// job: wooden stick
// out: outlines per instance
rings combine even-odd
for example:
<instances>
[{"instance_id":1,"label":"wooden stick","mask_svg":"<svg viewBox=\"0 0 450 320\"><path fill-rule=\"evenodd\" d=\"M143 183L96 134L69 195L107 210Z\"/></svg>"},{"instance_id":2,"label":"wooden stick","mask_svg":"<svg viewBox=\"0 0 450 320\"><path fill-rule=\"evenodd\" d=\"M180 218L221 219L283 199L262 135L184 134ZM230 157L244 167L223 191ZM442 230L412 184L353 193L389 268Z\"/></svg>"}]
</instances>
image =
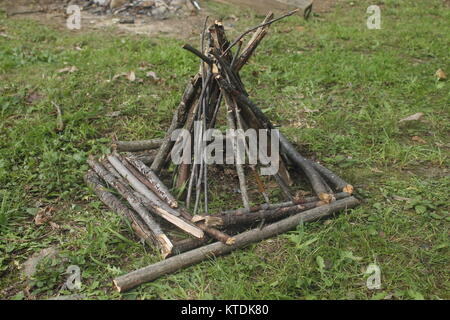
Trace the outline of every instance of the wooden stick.
<instances>
[{"instance_id":1,"label":"wooden stick","mask_svg":"<svg viewBox=\"0 0 450 320\"><path fill-rule=\"evenodd\" d=\"M236 249L244 247L250 244L264 239L269 238L296 228L300 223L313 221L324 217L338 211L354 207L360 203L355 197L350 197L339 201L303 212L264 227L263 229L257 228L235 236L236 241L233 246L228 246L218 242L175 256L165 260L134 271L114 279L113 282L116 289L120 292L124 292L146 282L152 281L166 274L173 273L181 269L207 259L229 253Z\"/></svg>"},{"instance_id":2,"label":"wooden stick","mask_svg":"<svg viewBox=\"0 0 450 320\"><path fill-rule=\"evenodd\" d=\"M147 200L143 203L152 210L152 212L160 216L167 221L176 226L180 229L197 238L203 238L204 234L202 230L195 226L178 217L179 213L175 209L171 208L160 200L156 195L135 177L132 174L120 161L117 157L110 155L106 158L120 174L129 182L132 187L143 196L139 198L139 194L135 195L142 201Z\"/></svg>"},{"instance_id":3,"label":"wooden stick","mask_svg":"<svg viewBox=\"0 0 450 320\"><path fill-rule=\"evenodd\" d=\"M242 54L238 57L236 61L232 66L234 70L239 71L248 61L260 43L267 33L267 29L271 26L267 25L268 26L258 28L246 46L242 51ZM263 23L265 23L273 19L274 14L270 12L266 17Z\"/></svg>"},{"instance_id":4,"label":"wooden stick","mask_svg":"<svg viewBox=\"0 0 450 320\"><path fill-rule=\"evenodd\" d=\"M211 237L228 245L233 245L235 241L235 239L227 234L223 232L212 227L208 227L204 222L201 222L196 225L205 232ZM186 209L182 208L180 208L180 212L181 214L186 220L195 222L192 216Z\"/></svg>"},{"instance_id":5,"label":"wooden stick","mask_svg":"<svg viewBox=\"0 0 450 320\"><path fill-rule=\"evenodd\" d=\"M177 208L178 204L177 200L173 197L168 189L155 173L148 167L143 163L137 159L130 157L125 157L122 163L126 164L127 162L139 172L149 183L147 186L162 200L168 203L171 208ZM120 156L116 154L116 156Z\"/></svg>"},{"instance_id":6,"label":"wooden stick","mask_svg":"<svg viewBox=\"0 0 450 320\"><path fill-rule=\"evenodd\" d=\"M292 206L296 205L309 203L321 201L318 197L314 196L312 197L308 197L300 198L296 197L293 201L282 202L269 204L262 204L251 207L249 211L244 208L241 208L233 210L228 210L219 212L212 214L212 216L221 215L243 215L252 212L263 210L277 209L278 208ZM352 196L345 192L341 192L334 195L335 199L339 200Z\"/></svg>"},{"instance_id":7,"label":"wooden stick","mask_svg":"<svg viewBox=\"0 0 450 320\"><path fill-rule=\"evenodd\" d=\"M270 20L250 29L249 29L243 33L234 41L228 47L224 52L223 55L224 55L235 45L244 37L248 34L258 29L266 26L285 18L290 16L294 14L299 11L299 9L295 9L295 10L289 12L278 18Z\"/></svg>"},{"instance_id":8,"label":"wooden stick","mask_svg":"<svg viewBox=\"0 0 450 320\"><path fill-rule=\"evenodd\" d=\"M105 180L108 184L116 189L128 202L131 206L138 214L155 236L162 251L164 257L170 254L172 250L173 246L171 242L161 229L158 223L154 220L150 214L140 201L134 196L132 192L127 186L123 184L112 174L105 169L105 167L91 157L88 159L88 163L97 174Z\"/></svg>"},{"instance_id":9,"label":"wooden stick","mask_svg":"<svg viewBox=\"0 0 450 320\"><path fill-rule=\"evenodd\" d=\"M169 128L164 139L164 141L159 149L154 161L153 162L151 168L155 173L159 173L162 168L167 157L174 143L171 139L172 133L177 129L182 127L185 123L188 111L196 96L201 83L201 75L197 74L191 82L190 80L184 93L181 101L176 111Z\"/></svg>"},{"instance_id":10,"label":"wooden stick","mask_svg":"<svg viewBox=\"0 0 450 320\"><path fill-rule=\"evenodd\" d=\"M316 162L309 160L309 161L316 170L327 180L334 186L336 190L340 191L345 192L351 195L354 191L354 187L341 178L329 169L323 166Z\"/></svg>"},{"instance_id":11,"label":"wooden stick","mask_svg":"<svg viewBox=\"0 0 450 320\"><path fill-rule=\"evenodd\" d=\"M249 201L245 179L245 175L244 170L242 166L239 162L237 157L238 155L238 148L236 144L236 139L232 139L233 151L234 151L236 172L237 172L239 181L241 194L244 207L248 209L250 208ZM230 129L236 131L236 125L233 113L233 109L236 107L233 102L230 96L226 92L222 92L225 98L225 101L228 107L227 114L228 125Z\"/></svg>"},{"instance_id":12,"label":"wooden stick","mask_svg":"<svg viewBox=\"0 0 450 320\"><path fill-rule=\"evenodd\" d=\"M153 140L131 141L113 141L112 146L112 148L118 151L130 152L134 152L150 150L159 148L163 142L165 140L163 139L151 139Z\"/></svg>"},{"instance_id":13,"label":"wooden stick","mask_svg":"<svg viewBox=\"0 0 450 320\"><path fill-rule=\"evenodd\" d=\"M184 44L182 48L192 53L197 56L201 59L206 63L209 65L212 65L213 63L213 61L208 57L201 52L190 45L188 44Z\"/></svg>"},{"instance_id":14,"label":"wooden stick","mask_svg":"<svg viewBox=\"0 0 450 320\"><path fill-rule=\"evenodd\" d=\"M230 228L228 227L238 225L240 226L253 223L260 221L275 221L290 215L328 204L314 196L315 201L303 203L297 203L289 202L274 204L255 206L252 211L248 211L243 208L231 213L221 213L213 215L199 216L194 216L192 221L198 222L202 221L209 227ZM339 193L335 199L344 199L350 196L348 193Z\"/></svg>"},{"instance_id":15,"label":"wooden stick","mask_svg":"<svg viewBox=\"0 0 450 320\"><path fill-rule=\"evenodd\" d=\"M62 111L60 106L53 101L52 102L52 103L56 109L57 113L57 125L56 130L57 132L61 132L64 131L64 127L65 127L62 117Z\"/></svg>"}]
</instances>

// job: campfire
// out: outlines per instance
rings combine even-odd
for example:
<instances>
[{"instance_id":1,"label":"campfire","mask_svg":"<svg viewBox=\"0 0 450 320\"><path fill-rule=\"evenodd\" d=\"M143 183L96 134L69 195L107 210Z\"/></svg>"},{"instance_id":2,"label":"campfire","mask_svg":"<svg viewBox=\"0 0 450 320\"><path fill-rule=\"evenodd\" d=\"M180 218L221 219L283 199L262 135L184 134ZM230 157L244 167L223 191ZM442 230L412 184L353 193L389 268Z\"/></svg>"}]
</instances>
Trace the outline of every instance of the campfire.
<instances>
[{"instance_id":1,"label":"campfire","mask_svg":"<svg viewBox=\"0 0 450 320\"><path fill-rule=\"evenodd\" d=\"M211 257L222 255L247 245L294 229L298 224L319 219L338 211L357 206L359 202L353 195L353 187L326 167L301 155L289 141L274 125L249 95L239 73L249 60L267 33L271 24L294 14L296 10L277 18L270 13L261 24L244 32L233 41L228 41L222 23L217 21L208 27L206 20L199 50L190 45L182 47L200 58L199 72L190 79L164 139L131 142L113 141L114 152L103 159L89 158L88 163L92 169L85 175L85 181L110 209L127 218L138 236L152 246L159 248L163 261L114 279L115 288L122 292L163 275ZM242 206L231 209L231 203L227 208L211 209L211 185L220 180L218 168L224 168L236 178L236 186ZM202 141L205 133L219 126L220 120L233 133L218 143L212 154L217 155L222 147L231 153L235 161L225 164L211 164L204 145L194 142ZM257 151L256 157L258 161L251 163L243 161L256 144L260 145L263 139L270 152ZM253 141L242 133L250 130L260 133L257 140ZM277 170L268 174L272 159L279 154L275 161ZM173 164L173 156L178 154L183 161ZM172 234L175 229L185 235L184 239ZM251 34L250 40L244 45L244 38ZM193 141L194 148L185 148ZM239 150L245 150L243 157Z\"/></svg>"}]
</instances>

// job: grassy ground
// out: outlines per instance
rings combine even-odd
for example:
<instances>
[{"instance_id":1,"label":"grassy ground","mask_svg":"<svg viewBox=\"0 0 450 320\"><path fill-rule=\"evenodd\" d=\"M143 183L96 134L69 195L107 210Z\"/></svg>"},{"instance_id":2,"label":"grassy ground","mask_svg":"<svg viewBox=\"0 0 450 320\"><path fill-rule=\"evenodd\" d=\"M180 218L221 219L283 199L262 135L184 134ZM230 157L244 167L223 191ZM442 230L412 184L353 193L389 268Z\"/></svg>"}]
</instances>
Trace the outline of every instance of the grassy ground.
<instances>
[{"instance_id":1,"label":"grassy ground","mask_svg":"<svg viewBox=\"0 0 450 320\"><path fill-rule=\"evenodd\" d=\"M300 226L296 231L262 242L224 257L202 263L120 295L112 289L111 278L158 260L152 251L137 242L130 228L102 205L82 181L88 155L107 153L111 136L115 134L122 139L139 139L163 136L187 77L197 70L195 57L180 49L181 41L115 34L113 30L75 33L68 30L57 30L29 20L9 19L0 15L0 52L0 297L10 299L44 298L56 295L67 277L64 273L68 265L79 265L82 271L82 294L91 299L435 299L450 298L449 265L449 119L449 81L437 81L434 74L439 67L450 74L448 25L450 9L442 0L416 1L384 0L382 6L382 30L366 29L366 8L374 1L341 1L334 11L306 22L297 16L275 26L242 76L251 94L265 111L305 153L321 160L355 185L366 200L363 205L327 221ZM27 282L18 268L30 255L52 246L61 252L57 259L45 260L32 280ZM233 14L238 17L233 35L261 18L216 5L212 9L226 18ZM381 266L381 290L367 290L364 271L371 262ZM33 219L39 207L50 206L56 209L52 221L60 227L35 226ZM56 114L52 101L63 107L66 129L56 134ZM131 82L123 78L112 80L114 75L132 70L143 82ZM400 119L418 112L424 112L422 120L398 123ZM162 80L158 82L144 76L147 71L154 71ZM76 73L57 73L66 66L76 66ZM120 111L120 116L111 116L113 111Z\"/></svg>"}]
</instances>

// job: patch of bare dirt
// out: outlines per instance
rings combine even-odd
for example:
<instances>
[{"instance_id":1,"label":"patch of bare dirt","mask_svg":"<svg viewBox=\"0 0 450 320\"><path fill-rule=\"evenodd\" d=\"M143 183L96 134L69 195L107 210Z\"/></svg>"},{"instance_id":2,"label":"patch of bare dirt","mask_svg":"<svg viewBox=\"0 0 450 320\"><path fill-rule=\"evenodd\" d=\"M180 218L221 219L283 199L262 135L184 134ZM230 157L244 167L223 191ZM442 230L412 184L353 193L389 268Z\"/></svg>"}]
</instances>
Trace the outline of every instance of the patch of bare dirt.
<instances>
[{"instance_id":1,"label":"patch of bare dirt","mask_svg":"<svg viewBox=\"0 0 450 320\"><path fill-rule=\"evenodd\" d=\"M174 16L166 19L156 19L143 15L138 15L134 17L134 23L120 23L120 17L110 14L95 14L90 11L82 11L81 18L81 32L89 31L106 28L107 27L116 26L119 31L136 33L150 36L165 35L169 35L176 38L187 39L198 35L199 30L201 29L205 18L208 14L207 6L209 1L199 1L203 9L195 14L188 15L181 17ZM24 18L37 20L58 29L65 29L68 16L66 13L66 7L72 0L17 0L13 1L0 1L0 8L6 11L7 15L13 18ZM250 8L259 14L266 15L269 11L280 12L289 10L296 7L303 9L310 4L312 0L211 0L237 6ZM329 10L338 0L314 0L313 9L314 12L324 12Z\"/></svg>"}]
</instances>

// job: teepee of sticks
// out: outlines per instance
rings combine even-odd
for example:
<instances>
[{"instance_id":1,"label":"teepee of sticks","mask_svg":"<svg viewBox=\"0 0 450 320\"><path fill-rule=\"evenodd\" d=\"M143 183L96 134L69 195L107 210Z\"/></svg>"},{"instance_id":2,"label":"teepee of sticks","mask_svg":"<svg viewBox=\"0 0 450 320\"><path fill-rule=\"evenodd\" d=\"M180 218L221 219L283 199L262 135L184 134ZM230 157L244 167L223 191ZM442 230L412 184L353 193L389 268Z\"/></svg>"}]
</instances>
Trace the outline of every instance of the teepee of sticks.
<instances>
[{"instance_id":1,"label":"teepee of sticks","mask_svg":"<svg viewBox=\"0 0 450 320\"><path fill-rule=\"evenodd\" d=\"M114 279L115 288L120 291L125 291L142 283L211 257L227 253L251 243L291 230L301 223L318 219L338 211L356 206L360 202L352 195L353 187L324 166L302 156L282 133L276 132L280 148L279 170L268 178L260 175L261 164L246 165L236 162L231 166L235 173L239 196L243 207L231 210L210 210L209 205L210 182L218 179L213 165L207 163L205 156L196 162L183 162L172 169L172 190L180 190L178 200L162 180L170 161L170 156L180 145L180 141L171 137L174 131L182 128L194 135L193 139L201 139L198 135L216 126L219 120L220 109L225 111L224 122L229 129L264 129L269 139L273 139L274 125L249 96L239 74L267 33L271 24L296 12L296 10L274 19L273 14L268 14L263 23L246 31L232 42L228 41L222 23L218 21L208 28L206 20L202 34L200 51L189 45L182 47L200 58L200 71L189 81L164 139L132 142L113 141L114 152L103 159L89 158L90 171L85 175L85 181L109 208L127 218L136 234L150 245L158 247L165 260ZM236 144L240 143L248 150L250 142L244 136L234 135L229 142L237 156ZM310 196L292 190L298 182L304 185L306 180L310 188ZM169 234L170 230L178 230L189 237L177 241ZM262 203L252 199L249 190L249 182L253 183ZM271 188L280 192L275 201L271 198ZM252 36L244 47L242 39L252 32ZM272 187L266 185L267 179L273 179ZM194 130L194 124L199 124L199 130ZM108 187L115 189L114 194ZM279 197L285 197L281 203ZM193 157L195 150L188 157Z\"/></svg>"}]
</instances>

